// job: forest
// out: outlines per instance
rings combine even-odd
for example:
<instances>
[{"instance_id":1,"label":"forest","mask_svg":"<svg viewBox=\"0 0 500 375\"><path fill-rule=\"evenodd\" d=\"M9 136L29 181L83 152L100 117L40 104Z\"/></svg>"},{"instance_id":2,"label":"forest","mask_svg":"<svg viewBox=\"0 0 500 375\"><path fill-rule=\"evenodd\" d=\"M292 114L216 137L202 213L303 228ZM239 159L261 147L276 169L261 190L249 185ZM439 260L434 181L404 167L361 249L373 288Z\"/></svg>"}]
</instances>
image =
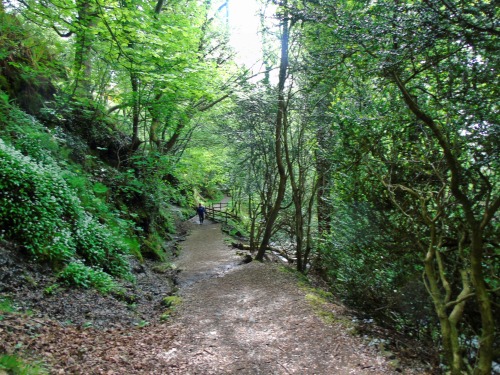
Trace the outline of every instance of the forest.
<instances>
[{"instance_id":1,"label":"forest","mask_svg":"<svg viewBox=\"0 0 500 375\"><path fill-rule=\"evenodd\" d=\"M122 282L132 280L130 260L166 262L173 256L179 222L193 216L198 202L209 204L230 195L233 215L228 231L239 236L256 261L266 261L270 249L277 249L299 273L320 278L332 295L370 319L439 352L439 373L487 375L500 372L500 121L500 7L491 0L259 0L261 62L252 68L237 61L235 47L230 43L229 2L238 7L237 0L1 0L0 5L0 249L14 248L35 262L49 266L58 283L46 287L51 294L61 288L92 288L105 295L116 292Z\"/></svg>"}]
</instances>

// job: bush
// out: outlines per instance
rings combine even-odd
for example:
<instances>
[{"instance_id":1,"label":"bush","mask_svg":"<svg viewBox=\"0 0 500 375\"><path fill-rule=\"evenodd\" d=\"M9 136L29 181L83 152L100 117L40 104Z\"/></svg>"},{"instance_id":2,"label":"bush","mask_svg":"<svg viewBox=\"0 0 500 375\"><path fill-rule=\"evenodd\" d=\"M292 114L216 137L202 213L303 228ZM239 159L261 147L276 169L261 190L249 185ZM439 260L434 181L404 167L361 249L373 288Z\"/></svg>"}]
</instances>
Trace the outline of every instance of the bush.
<instances>
[{"instance_id":1,"label":"bush","mask_svg":"<svg viewBox=\"0 0 500 375\"><path fill-rule=\"evenodd\" d=\"M16 355L12 355L2 354L0 357L0 372L5 374L26 375L40 375L49 373L46 369L42 363L29 363L25 361Z\"/></svg>"},{"instance_id":2,"label":"bush","mask_svg":"<svg viewBox=\"0 0 500 375\"><path fill-rule=\"evenodd\" d=\"M72 161L68 147L82 143L81 138L71 138L59 128L49 129L37 122L35 118L10 105L7 98L0 97L0 238L15 241L35 258L42 261L49 261L57 270L64 269L60 276L65 282L84 287L96 287L92 275L98 270L114 277L130 277L127 255L132 254L142 261L143 254L165 260L167 255L164 248L165 238L176 232L176 220L170 211L171 203L186 198L169 181L173 167L168 158L154 153L136 154L126 170L113 169L96 156L88 154L88 148L81 147L82 159L80 164Z\"/></svg>"},{"instance_id":3,"label":"bush","mask_svg":"<svg viewBox=\"0 0 500 375\"><path fill-rule=\"evenodd\" d=\"M0 130L0 203L0 239L4 238L15 241L21 245L36 259L50 262L57 267L71 264L79 258L84 265L116 277L129 277L129 267L126 255L131 252L138 253L138 242L133 237L134 225L129 221L121 219L104 201L96 196L106 188L104 184L90 181L79 169L64 158L65 154L51 134L31 117L8 105L1 110L7 114ZM71 272L63 277L67 281L73 280L76 286L93 286L100 285L93 276L80 279L70 276Z\"/></svg>"},{"instance_id":4,"label":"bush","mask_svg":"<svg viewBox=\"0 0 500 375\"><path fill-rule=\"evenodd\" d=\"M111 276L105 272L99 269L87 266L80 262L70 262L58 275L58 279L62 282L67 284L85 288L94 288L103 293L108 293L116 289L116 284Z\"/></svg>"},{"instance_id":5,"label":"bush","mask_svg":"<svg viewBox=\"0 0 500 375\"><path fill-rule=\"evenodd\" d=\"M102 267L104 271L114 276L124 276L128 271L128 263L123 255L128 251L126 243L119 237L114 237L110 229L99 223L94 217L87 213L84 213L77 223L77 229L75 230L76 250L79 255L86 260L87 265L98 267Z\"/></svg>"},{"instance_id":6,"label":"bush","mask_svg":"<svg viewBox=\"0 0 500 375\"><path fill-rule=\"evenodd\" d=\"M6 144L0 138L0 228L2 228L1 237L14 239L19 242L35 256L55 261L67 261L74 255L75 243L71 235L73 231L72 225L78 217L78 200L71 192L63 179L59 176L57 171L22 154Z\"/></svg>"},{"instance_id":7,"label":"bush","mask_svg":"<svg viewBox=\"0 0 500 375\"><path fill-rule=\"evenodd\" d=\"M427 294L420 282L422 268L415 265L418 260L418 250L411 251L413 245L403 239L389 236L389 223L384 215L380 215L365 203L338 205L332 218L332 232L320 245L321 265L325 270L332 290L349 305L356 308L374 318L380 323L403 331L414 331L416 335L426 334L432 310Z\"/></svg>"}]
</instances>

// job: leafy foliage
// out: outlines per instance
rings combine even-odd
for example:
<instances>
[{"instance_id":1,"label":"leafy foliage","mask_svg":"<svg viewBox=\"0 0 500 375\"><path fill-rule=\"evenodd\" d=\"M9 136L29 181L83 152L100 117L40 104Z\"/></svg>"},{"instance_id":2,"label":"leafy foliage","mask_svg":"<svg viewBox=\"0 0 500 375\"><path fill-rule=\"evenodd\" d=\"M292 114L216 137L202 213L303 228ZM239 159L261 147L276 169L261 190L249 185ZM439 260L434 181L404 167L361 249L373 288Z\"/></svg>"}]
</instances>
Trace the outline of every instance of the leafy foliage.
<instances>
[{"instance_id":1,"label":"leafy foliage","mask_svg":"<svg viewBox=\"0 0 500 375\"><path fill-rule=\"evenodd\" d=\"M1 172L0 177L2 192L1 201L0 224L4 228L3 237L8 238L18 238L33 255L52 260L68 261L74 253L76 246L71 236L72 224L78 220L78 202L75 196L71 194L64 180L59 175L59 171L38 163L0 141L0 152Z\"/></svg>"},{"instance_id":2,"label":"leafy foliage","mask_svg":"<svg viewBox=\"0 0 500 375\"><path fill-rule=\"evenodd\" d=\"M6 371L10 374L19 375L41 375L48 374L48 372L43 365L36 363L28 363L23 360L17 356L13 355L2 354L0 357L0 369Z\"/></svg>"},{"instance_id":3,"label":"leafy foliage","mask_svg":"<svg viewBox=\"0 0 500 375\"><path fill-rule=\"evenodd\" d=\"M495 115L498 76L492 77L499 60L491 54L491 47L498 44L497 31L492 25L493 5L488 2L446 2L432 1L375 2L362 6L349 1L311 3L306 16L297 12L297 16L306 20L308 59L315 62L308 72L330 85L332 122L331 129L333 151L324 151L332 169L328 200L332 211L330 225L319 263L327 261L326 270L332 277L332 286L358 305L373 300L373 290L382 290L380 310L391 305L389 292L393 284L398 300L409 299L407 291L412 290L421 295L415 288L417 277L424 273L424 286L436 312L436 318L430 318L430 308L420 310L409 304L406 312L415 317L414 321L439 319L440 337L445 362L453 375L464 372L490 374L494 344L497 296L491 289L492 278L484 278L498 262L488 243L496 243L498 236L493 234L498 225L499 198L496 153L492 140L498 141L498 119ZM481 343L477 356L464 357L466 342L472 342L478 331ZM349 291L336 285L339 280ZM482 319L471 318L479 312ZM387 263L379 262L382 255Z\"/></svg>"},{"instance_id":4,"label":"leafy foliage","mask_svg":"<svg viewBox=\"0 0 500 375\"><path fill-rule=\"evenodd\" d=\"M76 285L77 287L90 288L94 288L103 293L107 293L114 290L117 286L110 275L102 270L87 266L80 262L75 261L70 263L58 274L58 278L64 283L71 285Z\"/></svg>"},{"instance_id":5,"label":"leafy foliage","mask_svg":"<svg viewBox=\"0 0 500 375\"><path fill-rule=\"evenodd\" d=\"M364 203L348 204L337 201L332 218L332 233L321 241L319 251L332 291L350 305L355 307L368 316L377 318L379 322L391 327L408 332L421 339L428 339L427 332L434 330L435 322L431 315L432 309L429 298L420 282L422 268L419 264L418 253L411 243L390 234L399 232L389 219ZM394 255L398 253L398 260L394 261Z\"/></svg>"},{"instance_id":6,"label":"leafy foliage","mask_svg":"<svg viewBox=\"0 0 500 375\"><path fill-rule=\"evenodd\" d=\"M390 326L423 339L433 339L444 348L446 365L454 375L464 372L490 373L498 315L499 167L498 86L498 32L495 2L440 0L354 2L349 0L289 1L278 4L278 16L291 38L283 37L278 98L268 72L261 83L240 82L243 74L232 66L223 19L209 7L211 2L148 2L44 1L25 0L18 5L17 17L0 10L0 88L0 237L19 241L35 257L52 262L60 271L59 281L108 292L115 287L113 277L127 276L127 256L131 253L141 259L145 254L166 262L165 240L176 231L172 204L182 205L181 216L188 216L196 202L215 199L230 191L236 211L245 218L245 230L236 225L234 232L249 232L251 247L282 239L291 250L299 271L318 270L338 296ZM47 128L9 105L9 99L24 103L20 82L50 101L41 113ZM276 64L277 54L267 45L264 65ZM441 333L435 334L438 319Z\"/></svg>"},{"instance_id":7,"label":"leafy foliage","mask_svg":"<svg viewBox=\"0 0 500 375\"><path fill-rule=\"evenodd\" d=\"M14 306L13 308L13 303L11 299L7 297L0 297L0 312L14 312L15 310ZM0 318L1 320L1 316L0 314Z\"/></svg>"},{"instance_id":8,"label":"leafy foliage","mask_svg":"<svg viewBox=\"0 0 500 375\"><path fill-rule=\"evenodd\" d=\"M110 276L123 277L128 275L128 263L126 257L129 252L126 231L130 229L129 225L100 207L102 203L97 197L91 198L88 192L84 193L71 185L68 181L72 181L74 185L90 185L85 180L77 179L75 174L68 169L63 169L58 163L56 157L61 151L55 139L33 120L12 108L11 116L2 134L10 134L6 139L11 141L13 146L0 139L0 225L2 239L16 239L34 257L58 265L67 264L62 279L80 286L94 286L104 291L106 283L110 285ZM94 214L102 214L113 225L102 225ZM82 276L83 264L78 263L78 259L85 263L89 274ZM101 267L104 271L97 272L88 267ZM84 206L81 197L87 202Z\"/></svg>"},{"instance_id":9,"label":"leafy foliage","mask_svg":"<svg viewBox=\"0 0 500 375\"><path fill-rule=\"evenodd\" d=\"M18 105L31 114L39 113L46 100L50 99L55 92L55 88L50 78L59 74L59 63L56 59L56 54L59 50L59 42L53 39L50 35L41 33L31 24L22 23L18 17L0 10L0 68L2 72L0 76L0 89L17 101Z\"/></svg>"}]
</instances>

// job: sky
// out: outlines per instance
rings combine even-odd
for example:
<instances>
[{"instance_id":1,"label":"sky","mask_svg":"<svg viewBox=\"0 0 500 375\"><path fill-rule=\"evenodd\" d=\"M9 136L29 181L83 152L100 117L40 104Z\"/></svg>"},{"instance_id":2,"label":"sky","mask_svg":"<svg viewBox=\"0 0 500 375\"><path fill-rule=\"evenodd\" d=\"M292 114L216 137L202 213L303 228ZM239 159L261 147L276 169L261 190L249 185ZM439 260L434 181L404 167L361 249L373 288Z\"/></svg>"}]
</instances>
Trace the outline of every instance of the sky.
<instances>
[{"instance_id":1,"label":"sky","mask_svg":"<svg viewBox=\"0 0 500 375\"><path fill-rule=\"evenodd\" d=\"M259 31L259 24L260 22L258 13L259 9L259 3L255 0L229 0L229 22L231 33L231 43L233 47L237 51L238 55L237 62L245 64L248 68L261 60L262 56L261 48L262 50L261 37ZM256 68L260 67L259 63Z\"/></svg>"}]
</instances>

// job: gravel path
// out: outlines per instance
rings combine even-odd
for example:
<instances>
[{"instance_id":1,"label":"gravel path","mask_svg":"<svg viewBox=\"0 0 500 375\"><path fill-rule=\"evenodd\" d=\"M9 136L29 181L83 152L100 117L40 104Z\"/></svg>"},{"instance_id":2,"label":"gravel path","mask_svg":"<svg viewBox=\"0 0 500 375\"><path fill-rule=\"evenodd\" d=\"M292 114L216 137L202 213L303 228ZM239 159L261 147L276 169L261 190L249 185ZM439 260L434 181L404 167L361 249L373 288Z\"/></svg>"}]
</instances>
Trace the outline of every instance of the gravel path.
<instances>
[{"instance_id":1,"label":"gravel path","mask_svg":"<svg viewBox=\"0 0 500 375\"><path fill-rule=\"evenodd\" d=\"M180 291L183 301L173 324L179 332L173 341L170 349L162 358L168 366L170 374L379 374L414 373L409 370L396 369L389 360L360 338L348 332L340 314L341 306L330 305L330 311L336 319L329 325L318 317L308 299L308 291L299 287L293 274L285 272L276 264L252 262L245 265L237 265L241 258L225 244L220 225L207 221L200 226L195 218L190 224L191 233L182 245L182 252L177 264L180 269Z\"/></svg>"}]
</instances>

